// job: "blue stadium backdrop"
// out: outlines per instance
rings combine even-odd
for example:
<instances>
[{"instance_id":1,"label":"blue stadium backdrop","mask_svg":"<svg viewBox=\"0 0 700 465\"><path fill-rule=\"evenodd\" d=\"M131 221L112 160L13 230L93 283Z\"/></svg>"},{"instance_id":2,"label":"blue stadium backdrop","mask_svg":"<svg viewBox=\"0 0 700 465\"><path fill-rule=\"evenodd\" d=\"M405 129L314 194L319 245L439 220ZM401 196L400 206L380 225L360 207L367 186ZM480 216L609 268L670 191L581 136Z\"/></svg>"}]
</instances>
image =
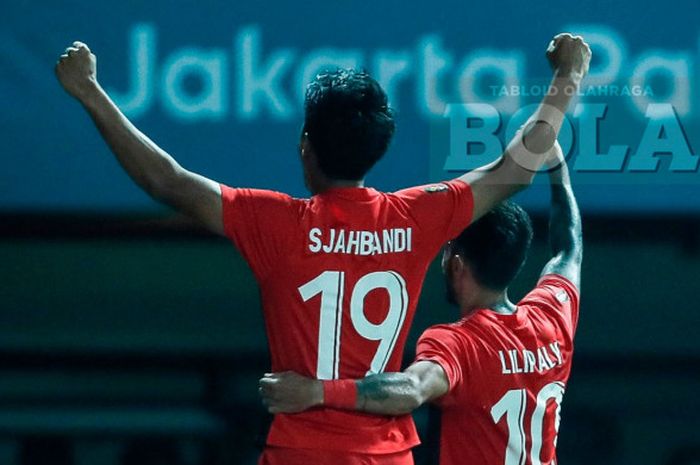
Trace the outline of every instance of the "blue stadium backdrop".
<instances>
[{"instance_id":1,"label":"blue stadium backdrop","mask_svg":"<svg viewBox=\"0 0 700 465\"><path fill-rule=\"evenodd\" d=\"M62 92L51 71L58 54L76 38L87 42L98 56L99 79L134 122L188 168L233 185L267 188L305 195L296 148L301 123L304 85L321 69L339 65L368 69L386 86L397 114L398 132L389 153L369 178L370 185L386 190L442 179L492 159L538 100L550 75L543 51L553 31L569 30L586 35L595 55L590 76L568 118L561 142L572 158L582 206L586 212L699 212L698 144L700 109L696 72L700 58L700 27L679 1L673 9L657 1L641 7L638 1L618 1L613 12L604 1L590 2L584 7L566 2L442 2L438 4L407 4L399 1L348 3L318 1L276 2L264 8L257 2L104 1L94 2L12 2L4 5L0 30L0 79L2 150L0 154L0 210L129 213L159 213L159 207L136 188L121 171L82 110ZM450 131L450 108L463 116L478 116L479 124ZM547 197L535 188L521 197L526 207L546 209ZM481 104L454 108L450 104Z\"/></svg>"}]
</instances>

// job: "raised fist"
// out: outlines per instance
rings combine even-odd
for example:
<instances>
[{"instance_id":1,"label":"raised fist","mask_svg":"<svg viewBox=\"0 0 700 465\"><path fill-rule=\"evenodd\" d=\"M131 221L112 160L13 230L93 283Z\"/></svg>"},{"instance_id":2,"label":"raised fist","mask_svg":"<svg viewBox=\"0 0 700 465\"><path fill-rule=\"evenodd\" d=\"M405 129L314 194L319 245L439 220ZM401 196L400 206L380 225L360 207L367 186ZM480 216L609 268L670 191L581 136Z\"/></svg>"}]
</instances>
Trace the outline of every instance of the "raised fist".
<instances>
[{"instance_id":1,"label":"raised fist","mask_svg":"<svg viewBox=\"0 0 700 465\"><path fill-rule=\"evenodd\" d=\"M580 83L583 77L587 74L591 58L591 52L590 47L586 44L581 36L574 36L568 33L562 33L555 36L550 43L547 49L546 54L552 68L560 75L572 78L576 83Z\"/></svg>"},{"instance_id":2,"label":"raised fist","mask_svg":"<svg viewBox=\"0 0 700 465\"><path fill-rule=\"evenodd\" d=\"M83 99L89 91L95 88L97 83L96 74L96 57L84 43L75 41L71 47L66 48L64 54L61 55L55 67L55 71L58 79L61 84L68 93L79 100Z\"/></svg>"}]
</instances>

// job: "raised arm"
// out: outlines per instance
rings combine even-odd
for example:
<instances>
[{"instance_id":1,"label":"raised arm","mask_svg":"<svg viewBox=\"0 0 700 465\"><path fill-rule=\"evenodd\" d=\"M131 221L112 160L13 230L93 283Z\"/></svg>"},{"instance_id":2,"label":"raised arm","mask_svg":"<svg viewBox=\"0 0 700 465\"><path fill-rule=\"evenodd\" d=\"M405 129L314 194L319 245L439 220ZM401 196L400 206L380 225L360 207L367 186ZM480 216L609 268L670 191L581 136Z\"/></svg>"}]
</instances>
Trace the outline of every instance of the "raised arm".
<instances>
[{"instance_id":1,"label":"raised arm","mask_svg":"<svg viewBox=\"0 0 700 465\"><path fill-rule=\"evenodd\" d=\"M75 41L59 59L55 69L57 77L66 91L80 102L90 115L99 131L126 172L145 192L155 199L169 205L195 219L212 232L223 234L221 192L219 184L200 175L191 172L183 168L167 153L136 128L121 112L98 83L96 72L96 58L85 44Z\"/></svg>"},{"instance_id":2,"label":"raised arm","mask_svg":"<svg viewBox=\"0 0 700 465\"><path fill-rule=\"evenodd\" d=\"M590 49L580 36L573 36L569 34L559 34L552 40L547 50L547 56L554 71L554 75L549 90L536 111L508 145L503 155L495 162L465 174L459 178L471 185L474 199L473 219L477 219L497 204L513 195L531 183L537 170L545 161L547 154L556 140L564 118L564 114L588 69L591 56Z\"/></svg>"},{"instance_id":3,"label":"raised arm","mask_svg":"<svg viewBox=\"0 0 700 465\"><path fill-rule=\"evenodd\" d=\"M565 277L578 288L580 284L580 273L583 253L582 232L582 224L579 209L571 185L568 168L560 148L557 143L555 153L558 160L557 167L549 172L551 188L551 203L549 229L550 243L553 257L543 268L542 275L555 273Z\"/></svg>"},{"instance_id":4,"label":"raised arm","mask_svg":"<svg viewBox=\"0 0 700 465\"><path fill-rule=\"evenodd\" d=\"M260 381L260 391L263 401L270 413L296 413L315 407L323 406L386 415L399 415L408 413L425 403L438 398L448 392L449 386L447 377L441 366L436 363L428 361L418 361L400 373L382 373L355 380L322 381L304 377L293 372L286 372L274 374L266 374Z\"/></svg>"}]
</instances>

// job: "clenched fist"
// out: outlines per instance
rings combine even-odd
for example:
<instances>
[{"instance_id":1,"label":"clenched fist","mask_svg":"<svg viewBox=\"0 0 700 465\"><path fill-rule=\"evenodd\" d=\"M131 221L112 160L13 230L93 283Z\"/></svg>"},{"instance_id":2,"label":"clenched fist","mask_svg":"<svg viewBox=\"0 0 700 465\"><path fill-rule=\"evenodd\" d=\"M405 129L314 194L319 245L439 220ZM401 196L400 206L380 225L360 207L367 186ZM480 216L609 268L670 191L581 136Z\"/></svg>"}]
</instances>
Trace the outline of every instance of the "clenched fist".
<instances>
[{"instance_id":1,"label":"clenched fist","mask_svg":"<svg viewBox=\"0 0 700 465\"><path fill-rule=\"evenodd\" d=\"M289 371L275 374L267 373L259 381L259 393L262 398L263 403L267 408L270 413L297 413L322 404L323 400L323 385L321 381L314 379L302 376L294 372Z\"/></svg>"},{"instance_id":2,"label":"clenched fist","mask_svg":"<svg viewBox=\"0 0 700 465\"><path fill-rule=\"evenodd\" d=\"M66 48L65 52L60 57L55 67L55 72L60 83L69 94L79 100L84 99L90 91L97 87L96 68L96 57L90 50L86 44L77 41L70 47Z\"/></svg>"},{"instance_id":3,"label":"clenched fist","mask_svg":"<svg viewBox=\"0 0 700 465\"><path fill-rule=\"evenodd\" d=\"M591 52L590 47L586 44L581 36L574 36L568 33L562 33L555 36L550 43L546 52L547 57L552 67L559 75L571 78L574 82L579 83L588 71L591 58Z\"/></svg>"}]
</instances>

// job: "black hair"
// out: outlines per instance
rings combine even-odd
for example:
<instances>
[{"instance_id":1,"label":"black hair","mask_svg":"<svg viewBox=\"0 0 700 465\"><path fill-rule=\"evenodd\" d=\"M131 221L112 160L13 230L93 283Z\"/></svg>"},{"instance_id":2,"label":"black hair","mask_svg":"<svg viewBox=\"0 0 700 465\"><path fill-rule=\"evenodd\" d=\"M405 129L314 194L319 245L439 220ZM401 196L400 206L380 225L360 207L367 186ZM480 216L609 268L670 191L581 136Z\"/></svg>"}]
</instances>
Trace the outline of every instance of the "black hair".
<instances>
[{"instance_id":1,"label":"black hair","mask_svg":"<svg viewBox=\"0 0 700 465\"><path fill-rule=\"evenodd\" d=\"M533 234L532 225L529 215L516 203L507 201L498 205L467 228L453 241L454 253L461 255L470 266L476 280L480 285L497 291L504 290L518 274L526 260Z\"/></svg>"},{"instance_id":2,"label":"black hair","mask_svg":"<svg viewBox=\"0 0 700 465\"><path fill-rule=\"evenodd\" d=\"M387 95L378 83L366 73L349 69L338 69L320 74L307 87L305 101L305 120L304 129L317 157L320 168L325 175L332 179L349 180L361 180L387 150L395 129L392 112L389 107Z\"/></svg>"}]
</instances>

